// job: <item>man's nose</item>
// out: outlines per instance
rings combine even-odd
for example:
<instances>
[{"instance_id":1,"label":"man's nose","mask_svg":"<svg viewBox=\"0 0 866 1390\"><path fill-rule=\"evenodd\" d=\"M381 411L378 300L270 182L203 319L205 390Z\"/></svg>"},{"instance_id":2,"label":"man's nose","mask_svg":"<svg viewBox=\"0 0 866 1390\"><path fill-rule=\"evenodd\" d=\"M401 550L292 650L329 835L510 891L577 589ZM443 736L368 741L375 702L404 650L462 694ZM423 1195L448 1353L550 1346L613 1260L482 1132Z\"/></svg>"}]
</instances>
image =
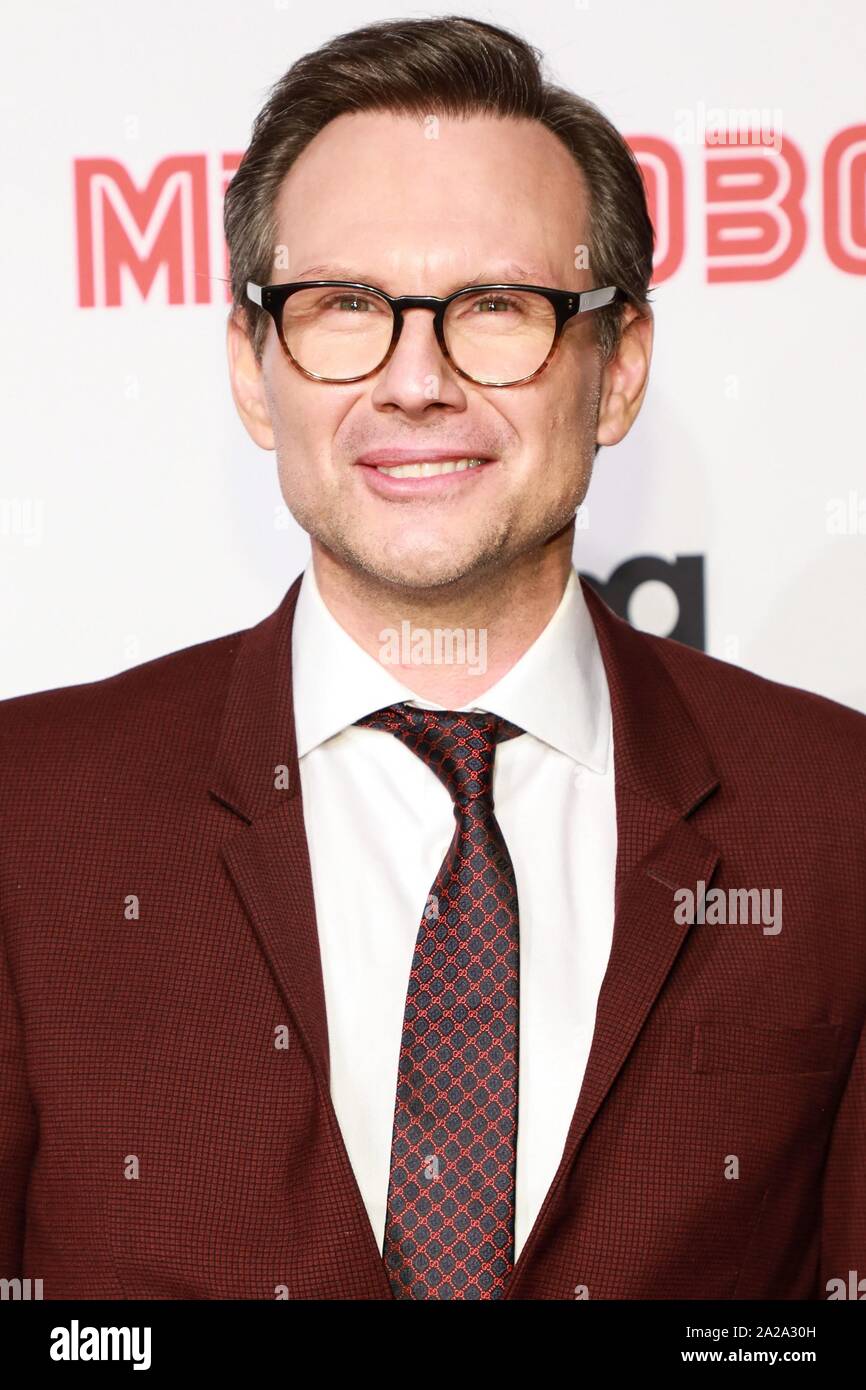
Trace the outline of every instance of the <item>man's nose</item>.
<instances>
[{"instance_id":1,"label":"man's nose","mask_svg":"<svg viewBox=\"0 0 866 1390\"><path fill-rule=\"evenodd\" d=\"M389 398L406 409L422 408L432 401L457 402L464 398L460 380L441 351L435 332L433 311L422 308L412 308L404 311L402 331L390 359L386 364L377 381L374 394L381 401Z\"/></svg>"}]
</instances>

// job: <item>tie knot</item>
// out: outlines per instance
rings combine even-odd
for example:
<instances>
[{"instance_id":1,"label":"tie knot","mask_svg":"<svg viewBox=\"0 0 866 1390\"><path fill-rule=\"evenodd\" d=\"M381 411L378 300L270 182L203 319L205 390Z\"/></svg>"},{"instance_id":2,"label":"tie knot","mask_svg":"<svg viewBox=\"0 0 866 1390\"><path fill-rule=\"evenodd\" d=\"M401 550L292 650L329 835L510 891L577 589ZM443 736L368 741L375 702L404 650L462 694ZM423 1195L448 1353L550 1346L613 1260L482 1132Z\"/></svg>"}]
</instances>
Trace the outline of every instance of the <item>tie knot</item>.
<instances>
[{"instance_id":1,"label":"tie knot","mask_svg":"<svg viewBox=\"0 0 866 1390\"><path fill-rule=\"evenodd\" d=\"M385 707L356 721L358 725L387 731L397 737L427 764L447 787L456 805L466 806L480 798L491 796L492 770L497 744L520 735L525 731L504 718L488 712L459 712L422 709L403 702Z\"/></svg>"}]
</instances>

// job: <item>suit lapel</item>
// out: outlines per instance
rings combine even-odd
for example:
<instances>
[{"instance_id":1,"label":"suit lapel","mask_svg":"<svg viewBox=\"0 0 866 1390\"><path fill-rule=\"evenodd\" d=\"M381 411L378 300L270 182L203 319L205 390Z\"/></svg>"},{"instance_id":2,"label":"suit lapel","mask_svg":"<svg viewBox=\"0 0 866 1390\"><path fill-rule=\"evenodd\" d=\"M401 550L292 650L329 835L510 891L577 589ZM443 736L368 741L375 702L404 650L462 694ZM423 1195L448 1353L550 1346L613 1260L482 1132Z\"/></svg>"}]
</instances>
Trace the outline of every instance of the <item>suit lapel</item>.
<instances>
[{"instance_id":1,"label":"suit lapel","mask_svg":"<svg viewBox=\"0 0 866 1390\"><path fill-rule=\"evenodd\" d=\"M310 864L304 822L292 703L291 635L294 612L302 576L297 578L274 613L241 635L228 691L209 793L238 815L241 827L222 847L223 860L297 1031L315 1077L344 1191L355 1202L362 1228L369 1237L357 1256L364 1261L369 1297L394 1298L343 1139L330 1094L327 1016Z\"/></svg>"},{"instance_id":2,"label":"suit lapel","mask_svg":"<svg viewBox=\"0 0 866 1390\"><path fill-rule=\"evenodd\" d=\"M689 824L685 818L720 785L704 743L674 683L649 639L613 613L582 578L581 585L596 630L610 692L613 724L617 834L614 924L610 958L599 996L593 1038L586 1070L558 1169L506 1287L505 1298L518 1296L535 1251L553 1220L559 1190L587 1132L625 1062L673 966L691 925L674 921L674 888L705 882L708 886L719 861L719 850Z\"/></svg>"},{"instance_id":3,"label":"suit lapel","mask_svg":"<svg viewBox=\"0 0 866 1390\"><path fill-rule=\"evenodd\" d=\"M614 927L611 954L599 997L592 1047L559 1167L507 1286L505 1297L517 1297L534 1252L553 1218L558 1192L588 1129L623 1066L690 930L673 919L673 888L711 882L720 854L686 819L720 784L700 734L652 641L615 615L582 578L581 585L597 633L611 697L616 791L617 848ZM223 859L308 1055L347 1185L366 1219L366 1213L330 1097L327 1021L312 881L302 807L292 702L291 635L294 612L301 581L300 575L271 616L239 635L209 792L238 816L242 828L223 846ZM371 1294L393 1297L372 1230L367 1218Z\"/></svg>"},{"instance_id":4,"label":"suit lapel","mask_svg":"<svg viewBox=\"0 0 866 1390\"><path fill-rule=\"evenodd\" d=\"M288 1005L319 1082L327 1088L329 1067L325 1006L310 868L304 829L292 704L291 625L300 584L299 576L277 609L258 625L241 634L226 701L210 792L237 815L242 826L223 846L223 859L252 923L276 981Z\"/></svg>"}]
</instances>

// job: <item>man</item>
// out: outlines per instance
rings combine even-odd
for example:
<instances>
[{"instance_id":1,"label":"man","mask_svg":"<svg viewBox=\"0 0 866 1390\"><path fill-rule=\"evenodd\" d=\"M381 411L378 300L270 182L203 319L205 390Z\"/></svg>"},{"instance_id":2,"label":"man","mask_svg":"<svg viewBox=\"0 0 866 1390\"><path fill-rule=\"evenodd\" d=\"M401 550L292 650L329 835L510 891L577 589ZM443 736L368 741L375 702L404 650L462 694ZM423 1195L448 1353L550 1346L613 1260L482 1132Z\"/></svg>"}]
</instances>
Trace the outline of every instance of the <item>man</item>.
<instances>
[{"instance_id":1,"label":"man","mask_svg":"<svg viewBox=\"0 0 866 1390\"><path fill-rule=\"evenodd\" d=\"M598 448L623 439L643 403L652 352L652 233L639 172L622 138L590 103L544 82L534 50L504 29L457 17L370 25L304 57L276 84L226 199L234 300L227 336L234 401L253 440L276 453L284 500L311 538L312 563L263 622L99 681L4 702L1 1274L43 1279L45 1297L824 1299L866 1266L866 1090L863 811L864 717L628 626L572 570L574 524Z\"/></svg>"}]
</instances>

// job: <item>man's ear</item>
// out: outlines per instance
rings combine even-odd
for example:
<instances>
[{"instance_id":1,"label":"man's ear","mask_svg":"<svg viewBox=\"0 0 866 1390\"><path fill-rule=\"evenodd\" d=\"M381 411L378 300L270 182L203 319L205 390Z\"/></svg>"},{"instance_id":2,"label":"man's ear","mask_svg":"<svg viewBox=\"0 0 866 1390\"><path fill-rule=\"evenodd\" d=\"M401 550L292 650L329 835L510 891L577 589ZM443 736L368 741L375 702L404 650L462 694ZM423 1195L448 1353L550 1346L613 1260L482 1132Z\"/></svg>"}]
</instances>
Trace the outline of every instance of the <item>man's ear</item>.
<instances>
[{"instance_id":1,"label":"man's ear","mask_svg":"<svg viewBox=\"0 0 866 1390\"><path fill-rule=\"evenodd\" d=\"M618 443L629 431L641 407L647 387L653 342L654 322L651 309L642 314L630 303L624 311L622 335L617 348L602 370L596 441L598 445L613 445Z\"/></svg>"},{"instance_id":2,"label":"man's ear","mask_svg":"<svg viewBox=\"0 0 866 1390\"><path fill-rule=\"evenodd\" d=\"M273 450L275 446L273 430L265 390L261 364L257 362L245 320L241 320L234 311L229 314L227 326L227 351L232 394L237 411L247 431L254 442L264 449Z\"/></svg>"}]
</instances>

